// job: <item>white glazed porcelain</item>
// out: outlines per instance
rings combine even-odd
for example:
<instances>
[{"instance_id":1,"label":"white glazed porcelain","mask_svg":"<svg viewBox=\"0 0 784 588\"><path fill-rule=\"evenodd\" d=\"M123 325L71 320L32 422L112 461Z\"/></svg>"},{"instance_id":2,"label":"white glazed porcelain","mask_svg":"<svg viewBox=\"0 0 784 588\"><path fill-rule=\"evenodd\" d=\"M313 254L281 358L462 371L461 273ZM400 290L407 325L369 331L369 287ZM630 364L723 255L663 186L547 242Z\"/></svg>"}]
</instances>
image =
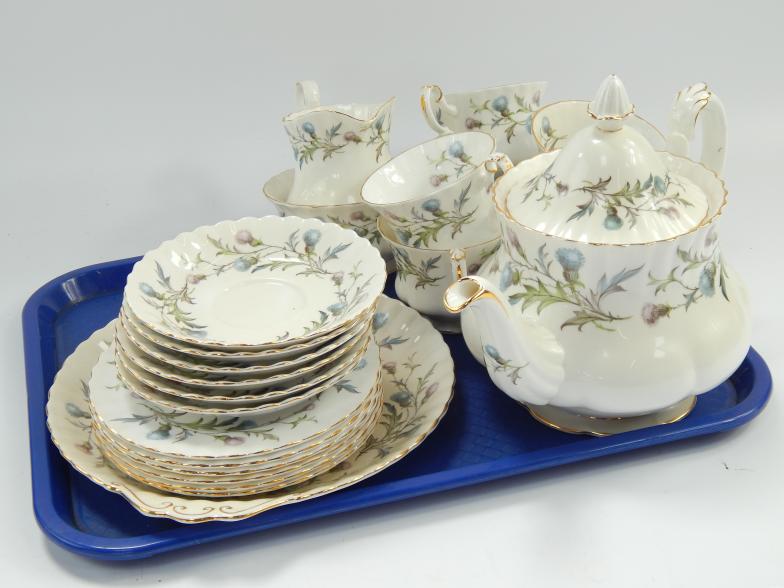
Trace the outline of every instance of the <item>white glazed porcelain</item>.
<instances>
[{"instance_id":1,"label":"white glazed porcelain","mask_svg":"<svg viewBox=\"0 0 784 588\"><path fill-rule=\"evenodd\" d=\"M368 239L380 252L386 261L391 260L391 253L386 245L381 239L377 230L376 221L378 214L372 207L363 202L356 202L345 204L294 204L288 201L294 179L294 169L289 169L270 178L263 186L263 193L273 204L282 216L297 216L303 218L316 218L325 222L331 222L354 231L361 237Z\"/></svg>"},{"instance_id":2,"label":"white glazed porcelain","mask_svg":"<svg viewBox=\"0 0 784 588\"><path fill-rule=\"evenodd\" d=\"M293 182L287 201L292 204L313 205L332 205L359 202L359 191L364 180L372 171L389 159L389 133L393 98L379 104L346 104L322 106L318 102L318 91L313 81L297 83L298 111L283 117L283 123L291 144L296 164Z\"/></svg>"},{"instance_id":3,"label":"white glazed porcelain","mask_svg":"<svg viewBox=\"0 0 784 588\"><path fill-rule=\"evenodd\" d=\"M367 240L359 238L354 232L314 219L268 217L223 222L184 233L147 254L134 266L125 289L125 301L136 319L146 327L167 337L191 344L224 351L273 349L313 339L347 326L373 306L385 284L385 262Z\"/></svg>"},{"instance_id":4,"label":"white glazed porcelain","mask_svg":"<svg viewBox=\"0 0 784 588\"><path fill-rule=\"evenodd\" d=\"M300 486L269 495L232 499L206 499L180 496L154 489L125 476L105 462L93 439L86 383L103 346L113 338L112 327L107 327L96 332L65 361L52 386L47 405L47 421L54 443L67 461L96 484L122 495L137 509L148 516L165 517L189 524L214 520L239 520L273 508L323 495L356 483L382 470L400 459L421 443L437 424L448 406L454 381L454 366L447 347L439 333L414 311L395 301L382 297L375 318L374 337L381 350L385 409L369 443L360 452L329 472Z\"/></svg>"},{"instance_id":5,"label":"white glazed porcelain","mask_svg":"<svg viewBox=\"0 0 784 588\"><path fill-rule=\"evenodd\" d=\"M494 153L495 140L486 133L471 131L442 136L419 145L395 157L372 174L362 188L362 199L378 211L401 243L415 247L448 249L454 247L470 246L492 240L498 236L499 227L488 191L496 175L512 168L511 162L505 155Z\"/></svg>"},{"instance_id":6,"label":"white glazed porcelain","mask_svg":"<svg viewBox=\"0 0 784 588\"><path fill-rule=\"evenodd\" d=\"M306 442L310 437L338 426L373 390L379 370L378 348L374 343L363 364L347 374L343 383L327 389L305 406L294 410L277 412L270 417L246 415L241 419L233 417L216 417L210 421L199 415L161 409L144 402L132 393L118 376L117 367L114 362L114 350L111 346L100 356L89 382L92 414L101 420L105 426L130 445L149 449L160 455L176 455L191 459L206 459L259 454ZM227 441L227 436L236 436L243 440L242 445Z\"/></svg>"},{"instance_id":7,"label":"white glazed porcelain","mask_svg":"<svg viewBox=\"0 0 784 588\"><path fill-rule=\"evenodd\" d=\"M566 100L549 104L537 110L531 118L532 136L541 152L547 152L563 148L571 136L595 122L588 112L589 100ZM634 129L644 136L654 149L663 150L666 146L666 140L662 133L652 124L638 115L633 113L625 119L624 125Z\"/></svg>"},{"instance_id":8,"label":"white glazed porcelain","mask_svg":"<svg viewBox=\"0 0 784 588\"><path fill-rule=\"evenodd\" d=\"M253 363L237 362L229 360L214 360L206 358L198 359L154 344L142 335L121 310L118 325L138 350L149 358L163 364L195 374L205 374L215 377L219 375L230 378L289 372L324 361L326 362L335 361L346 353L345 344L363 333L368 328L369 320L361 322L344 333L313 351L304 353L292 359L285 359L278 361Z\"/></svg>"},{"instance_id":9,"label":"white glazed porcelain","mask_svg":"<svg viewBox=\"0 0 784 588\"><path fill-rule=\"evenodd\" d=\"M286 387L304 379L316 381L322 374L330 373L340 366L351 362L352 357L362 353L368 342L369 328L341 347L340 354L335 357L328 355L314 362L285 371L269 374L235 374L213 373L207 374L193 370L176 367L160 362L149 356L133 343L122 328L118 328L116 336L117 352L126 364L162 380L187 387L208 395L225 392L262 393L266 390Z\"/></svg>"},{"instance_id":10,"label":"white glazed porcelain","mask_svg":"<svg viewBox=\"0 0 784 588\"><path fill-rule=\"evenodd\" d=\"M531 119L533 114L539 107L541 98L547 86L547 82L531 82L511 85L500 86L467 92L445 94L438 85L428 85L423 87L420 101L422 112L428 125L439 134L471 130L479 130L489 133L495 138L499 150L508 155L515 164L536 155L539 151L536 143L531 134Z\"/></svg>"},{"instance_id":11,"label":"white glazed porcelain","mask_svg":"<svg viewBox=\"0 0 784 588\"><path fill-rule=\"evenodd\" d=\"M498 239L459 249L443 250L416 248L400 244L384 225L384 220L379 218L379 231L392 249L396 266L395 290L399 299L431 319L437 319L436 323L437 329L444 325L452 332L455 331L454 316L443 307L443 296L448 286L464 275L476 273L484 262L494 254L500 244Z\"/></svg>"},{"instance_id":12,"label":"white glazed porcelain","mask_svg":"<svg viewBox=\"0 0 784 588\"><path fill-rule=\"evenodd\" d=\"M448 288L444 303L453 312L470 309L462 328L469 347L485 363L494 382L510 396L535 407L545 405L589 417L633 417L690 403L689 396L706 392L727 378L739 366L749 347L749 325L746 292L737 275L727 266L719 247L717 224L726 203L725 184L707 167L670 153L652 153L641 134L625 126L632 108L618 79L606 80L591 107L595 124L576 133L562 151L544 154L522 163L498 180L493 192L502 227L502 246L477 274L460 280ZM670 202L658 202L670 196L666 178L683 186L682 195L694 204L672 212ZM549 184L555 188L550 202L541 199L542 174L550 174ZM570 179L561 179L558 161L570 163L563 171ZM541 184L536 198L526 196L536 182ZM641 205L637 217L625 208ZM704 217L691 211L707 207Z\"/></svg>"},{"instance_id":13,"label":"white glazed porcelain","mask_svg":"<svg viewBox=\"0 0 784 588\"><path fill-rule=\"evenodd\" d=\"M174 353L189 362L197 362L202 366L243 366L248 368L286 363L290 366L299 365L335 349L344 343L351 334L356 335L367 323L372 315L373 306L355 320L339 328L314 338L280 347L244 350L229 350L201 347L184 343L156 332L139 322L126 303L122 305L121 313L135 333L158 348Z\"/></svg>"},{"instance_id":14,"label":"white glazed porcelain","mask_svg":"<svg viewBox=\"0 0 784 588\"><path fill-rule=\"evenodd\" d=\"M702 82L682 89L676 94L669 118L670 131L666 138L649 122L633 113L624 119L624 127L630 127L639 132L655 150L665 150L687 158L689 142L694 138L698 121L703 121L701 163L719 174L723 168L727 141L725 112L720 99ZM589 114L589 101L570 100L550 104L537 111L532 118L532 134L541 151L550 151L562 148L574 134L593 124L594 120Z\"/></svg>"}]
</instances>

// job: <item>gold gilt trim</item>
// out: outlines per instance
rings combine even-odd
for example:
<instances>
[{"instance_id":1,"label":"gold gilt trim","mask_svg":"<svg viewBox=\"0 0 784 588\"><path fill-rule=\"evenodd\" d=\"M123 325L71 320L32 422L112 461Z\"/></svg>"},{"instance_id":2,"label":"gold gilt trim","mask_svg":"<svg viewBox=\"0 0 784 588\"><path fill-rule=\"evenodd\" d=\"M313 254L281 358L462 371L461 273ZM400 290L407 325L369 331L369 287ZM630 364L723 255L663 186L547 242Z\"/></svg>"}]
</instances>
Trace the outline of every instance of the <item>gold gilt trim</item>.
<instances>
[{"instance_id":1,"label":"gold gilt trim","mask_svg":"<svg viewBox=\"0 0 784 588\"><path fill-rule=\"evenodd\" d=\"M585 434L597 437L603 437L648 427L675 423L683 419L690 414L696 405L697 400L696 396L692 396L691 401L682 410L677 412L670 419L655 424L645 425L638 427L633 427L617 433L611 433L595 429L591 429L587 426L580 429L576 429L559 423L546 417L532 406L522 402L520 404L525 407L534 419L543 424L557 430L572 434ZM586 423L595 422L619 422L630 421L638 417L599 417L584 415L573 413L577 417L585 420ZM669 409L665 409L657 412L665 412Z\"/></svg>"},{"instance_id":2,"label":"gold gilt trim","mask_svg":"<svg viewBox=\"0 0 784 588\"><path fill-rule=\"evenodd\" d=\"M460 279L449 287L443 296L443 304L446 310L453 314L459 314L477 300L485 299L489 299L500 302L496 295L479 284L474 278L467 276ZM449 291L457 285L462 283L472 282L478 289L456 306L451 304L447 300Z\"/></svg>"},{"instance_id":3,"label":"gold gilt trim","mask_svg":"<svg viewBox=\"0 0 784 588\"><path fill-rule=\"evenodd\" d=\"M503 205L499 202L499 196L497 190L499 184L506 176L502 176L490 186L491 196L497 211L517 227L545 238L557 239L563 242L596 247L611 247L630 248L655 245L671 242L692 234L717 222L722 215L728 201L728 192L725 182L712 170L702 163L694 160L665 151L658 151L657 153L698 166L706 171L716 179L722 191L722 200L716 211L710 216L706 215L705 219L686 232L663 239L653 241L634 243L607 243L587 241L582 241L548 233L523 224L512 216L508 208L508 203L510 191L507 192ZM534 162L541 157L552 156L560 150L548 151L523 162L516 167Z\"/></svg>"},{"instance_id":4,"label":"gold gilt trim","mask_svg":"<svg viewBox=\"0 0 784 588\"><path fill-rule=\"evenodd\" d=\"M395 102L397 96L393 96L379 104L373 113L366 118L357 117L340 108L342 105L320 105L287 114L280 120L285 124L295 121L303 116L314 113L319 113L323 112L335 114L346 117L361 123L370 123L376 119L381 112L388 106Z\"/></svg>"}]
</instances>

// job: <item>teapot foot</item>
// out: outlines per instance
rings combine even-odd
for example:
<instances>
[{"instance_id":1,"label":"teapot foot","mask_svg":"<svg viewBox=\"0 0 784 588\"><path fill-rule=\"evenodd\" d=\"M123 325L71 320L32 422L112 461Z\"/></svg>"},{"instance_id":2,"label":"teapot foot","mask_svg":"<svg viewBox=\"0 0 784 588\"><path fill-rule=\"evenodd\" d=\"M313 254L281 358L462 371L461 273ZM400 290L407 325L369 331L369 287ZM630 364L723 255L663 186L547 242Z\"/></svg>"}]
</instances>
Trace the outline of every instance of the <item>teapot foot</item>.
<instances>
[{"instance_id":1,"label":"teapot foot","mask_svg":"<svg viewBox=\"0 0 784 588\"><path fill-rule=\"evenodd\" d=\"M536 420L559 431L576 434L586 434L596 436L606 436L659 425L674 423L686 417L692 410L696 404L696 396L690 396L665 409L649 414L632 417L615 417L605 418L581 415L563 408L552 406L544 406L523 404Z\"/></svg>"}]
</instances>

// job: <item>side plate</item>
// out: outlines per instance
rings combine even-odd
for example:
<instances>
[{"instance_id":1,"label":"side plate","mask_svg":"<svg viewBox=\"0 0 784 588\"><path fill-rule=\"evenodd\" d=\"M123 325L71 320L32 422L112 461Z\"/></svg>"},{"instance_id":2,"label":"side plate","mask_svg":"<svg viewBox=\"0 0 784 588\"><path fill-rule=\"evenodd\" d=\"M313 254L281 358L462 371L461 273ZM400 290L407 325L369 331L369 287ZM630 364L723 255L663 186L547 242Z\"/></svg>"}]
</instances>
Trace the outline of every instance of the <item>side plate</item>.
<instances>
[{"instance_id":1,"label":"side plate","mask_svg":"<svg viewBox=\"0 0 784 588\"><path fill-rule=\"evenodd\" d=\"M108 323L119 311L125 279L138 257L86 267L54 279L35 292L24 307L23 316L34 510L41 528L55 543L82 555L104 559L136 559L194 545L458 487L735 428L754 418L766 406L771 390L771 375L764 361L753 349L733 376L712 391L699 396L695 409L681 422L601 438L564 434L539 423L522 407L495 388L483 368L472 359L460 336L446 335L456 366L457 386L449 412L434 433L409 456L383 472L359 484L333 494L276 509L239 522L189 525L143 516L118 495L106 491L71 469L49 439L44 411L49 388L60 365L72 350L96 329Z\"/></svg>"}]
</instances>

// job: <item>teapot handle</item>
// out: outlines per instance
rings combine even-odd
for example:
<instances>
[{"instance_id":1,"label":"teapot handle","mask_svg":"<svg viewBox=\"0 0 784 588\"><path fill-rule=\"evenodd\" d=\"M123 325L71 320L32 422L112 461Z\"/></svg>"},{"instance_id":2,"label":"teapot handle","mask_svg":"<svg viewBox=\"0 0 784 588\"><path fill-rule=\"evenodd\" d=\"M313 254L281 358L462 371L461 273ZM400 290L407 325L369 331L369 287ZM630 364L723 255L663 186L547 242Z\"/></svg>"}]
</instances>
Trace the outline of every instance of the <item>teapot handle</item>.
<instances>
[{"instance_id":1,"label":"teapot handle","mask_svg":"<svg viewBox=\"0 0 784 588\"><path fill-rule=\"evenodd\" d=\"M447 103L442 89L438 85L432 84L423 87L420 97L420 106L427 124L438 134L444 134L454 132L442 122L441 117L442 109L452 115L456 115L458 111L456 107ZM437 107L434 111L434 103ZM434 95L437 96L434 101Z\"/></svg>"},{"instance_id":2,"label":"teapot handle","mask_svg":"<svg viewBox=\"0 0 784 588\"><path fill-rule=\"evenodd\" d=\"M705 83L699 83L686 87L677 93L670 115L670 129L667 139L667 149L676 155L688 156L688 144L694 137L698 120L702 117L702 147L701 162L707 167L718 174L722 172L726 155L727 129L725 111L722 103L716 95L710 91Z\"/></svg>"},{"instance_id":3,"label":"teapot handle","mask_svg":"<svg viewBox=\"0 0 784 588\"><path fill-rule=\"evenodd\" d=\"M302 80L295 83L295 102L297 110L304 110L320 106L320 94L318 84L312 80Z\"/></svg>"}]
</instances>

